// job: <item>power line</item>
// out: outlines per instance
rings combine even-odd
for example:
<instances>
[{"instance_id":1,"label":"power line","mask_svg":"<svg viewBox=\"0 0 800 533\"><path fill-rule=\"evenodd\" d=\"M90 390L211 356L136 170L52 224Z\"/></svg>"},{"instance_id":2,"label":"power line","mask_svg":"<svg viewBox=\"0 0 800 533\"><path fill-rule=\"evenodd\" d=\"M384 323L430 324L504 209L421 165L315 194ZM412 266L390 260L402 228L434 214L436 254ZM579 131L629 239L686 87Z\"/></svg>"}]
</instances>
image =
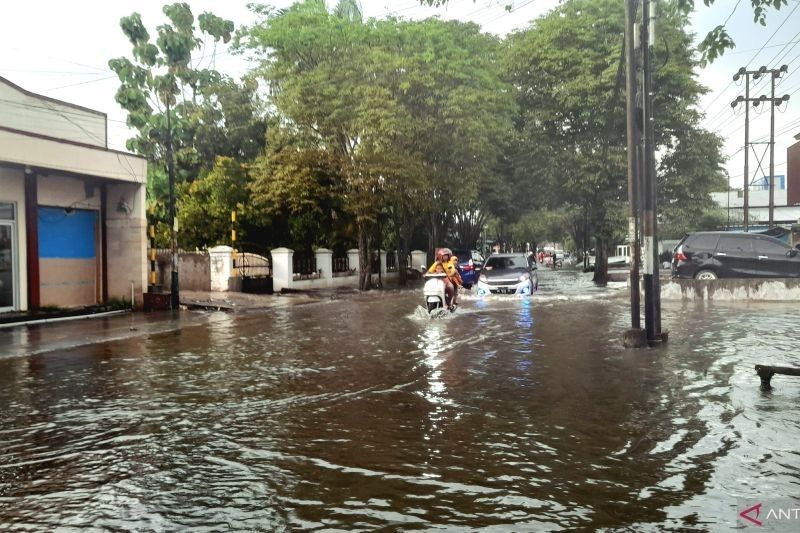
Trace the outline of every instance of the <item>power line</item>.
<instances>
[{"instance_id":1,"label":"power line","mask_svg":"<svg viewBox=\"0 0 800 533\"><path fill-rule=\"evenodd\" d=\"M774 37L777 33L790 18L793 13L800 7L800 2L798 2L772 34L750 59L749 61L745 62L745 65L749 65L761 52ZM720 101L721 97L734 82L732 79L728 84L719 94L718 98L711 102L707 107L703 109L703 114L715 103Z\"/></svg>"}]
</instances>

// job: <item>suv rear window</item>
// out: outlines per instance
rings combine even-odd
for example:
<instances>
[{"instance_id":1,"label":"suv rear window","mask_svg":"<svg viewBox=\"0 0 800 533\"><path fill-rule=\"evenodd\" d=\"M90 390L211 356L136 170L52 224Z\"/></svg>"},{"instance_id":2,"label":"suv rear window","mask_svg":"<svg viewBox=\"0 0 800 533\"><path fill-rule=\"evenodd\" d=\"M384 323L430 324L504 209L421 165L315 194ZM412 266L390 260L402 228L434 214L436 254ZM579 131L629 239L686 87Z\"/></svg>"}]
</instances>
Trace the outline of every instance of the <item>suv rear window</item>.
<instances>
[{"instance_id":1,"label":"suv rear window","mask_svg":"<svg viewBox=\"0 0 800 533\"><path fill-rule=\"evenodd\" d=\"M717 242L720 237L718 234L697 234L686 240L686 246L695 250L709 250L713 251L717 246Z\"/></svg>"}]
</instances>

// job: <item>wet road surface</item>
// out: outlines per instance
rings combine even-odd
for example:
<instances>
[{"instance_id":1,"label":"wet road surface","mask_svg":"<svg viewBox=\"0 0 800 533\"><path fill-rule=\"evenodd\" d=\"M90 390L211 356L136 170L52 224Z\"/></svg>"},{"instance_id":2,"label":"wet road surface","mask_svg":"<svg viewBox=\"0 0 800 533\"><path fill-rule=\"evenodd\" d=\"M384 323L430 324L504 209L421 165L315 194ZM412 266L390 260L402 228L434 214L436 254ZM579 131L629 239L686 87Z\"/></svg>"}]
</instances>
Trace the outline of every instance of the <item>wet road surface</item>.
<instances>
[{"instance_id":1,"label":"wet road surface","mask_svg":"<svg viewBox=\"0 0 800 533\"><path fill-rule=\"evenodd\" d=\"M796 496L800 482L800 379L776 375L771 393L760 392L755 363L800 366L794 303L664 303L663 324L671 331L670 344L657 349L623 350L618 339L628 322L625 287L595 288L582 273L543 272L540 293L529 299L495 297L484 300L465 296L455 316L432 321L418 311L422 291L388 291L252 313L184 313L179 322L116 316L69 327L86 328L86 341L70 347L67 334L57 334L57 324L0 332L0 472L0 530L50 530L60 527L136 530L447 530L528 531L573 530L725 530L734 526L741 501ZM108 332L108 342L96 343L98 332Z\"/></svg>"}]
</instances>

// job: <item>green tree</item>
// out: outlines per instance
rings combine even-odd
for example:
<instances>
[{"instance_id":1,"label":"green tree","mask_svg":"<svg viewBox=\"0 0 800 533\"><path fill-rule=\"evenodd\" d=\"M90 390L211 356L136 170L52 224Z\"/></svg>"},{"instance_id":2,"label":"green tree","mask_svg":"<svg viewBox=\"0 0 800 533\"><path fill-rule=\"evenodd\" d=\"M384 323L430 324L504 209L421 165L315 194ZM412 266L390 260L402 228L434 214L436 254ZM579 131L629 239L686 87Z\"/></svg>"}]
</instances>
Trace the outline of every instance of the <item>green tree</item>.
<instances>
[{"instance_id":1,"label":"green tree","mask_svg":"<svg viewBox=\"0 0 800 533\"><path fill-rule=\"evenodd\" d=\"M386 219L394 229L401 249L409 242L413 218L423 216L431 230L431 247L445 238L457 208L472 210L479 200L479 185L491 179L502 151L499 141L511 130L514 104L511 88L500 80L497 64L498 41L481 33L476 25L433 20L421 22L363 21L346 9L330 15L319 0L307 0L282 11L262 10L267 19L241 33L240 46L262 53L265 58L259 71L272 87L273 102L291 132L312 145L290 158L301 158L309 168L324 168L331 189L345 199L341 205L355 221L361 258L361 289L370 288L369 256L380 219ZM262 192L282 190L303 196L302 191L291 184L279 185L278 180L299 181L296 173L285 173L272 164L267 178L256 177Z\"/></svg>"},{"instance_id":2,"label":"green tree","mask_svg":"<svg viewBox=\"0 0 800 533\"><path fill-rule=\"evenodd\" d=\"M181 245L190 248L206 248L221 244L231 244L231 211L237 211L237 240L241 241L247 238L249 228L263 224L263 215L251 206L249 188L251 181L248 166L238 162L230 157L220 156L212 169L200 179L182 185L178 214L179 224L181 228Z\"/></svg>"},{"instance_id":3,"label":"green tree","mask_svg":"<svg viewBox=\"0 0 800 533\"><path fill-rule=\"evenodd\" d=\"M507 64L509 75L518 88L521 116L518 124L523 141L531 149L518 157L517 167L528 169L537 186L546 191L547 204L552 207L572 206L583 211L589 222L595 242L597 257L596 281L605 282L607 252L623 232L619 208L627 201L626 178L626 135L623 84L623 51L624 15L622 3L615 0L571 0L537 21L527 30L510 36ZM693 109L704 89L695 79L690 35L684 31L688 19L679 11L667 10L659 22L659 40L655 52L661 67L654 75L653 86L659 88L654 99L657 150L662 156L663 183L667 185L682 180L707 181L721 163L718 139L699 128L700 115ZM674 202L681 188L666 187L662 202ZM702 168L692 171L692 162L702 155L707 159ZM693 186L699 200L704 186ZM689 149L694 141L699 143L696 151Z\"/></svg>"},{"instance_id":4,"label":"green tree","mask_svg":"<svg viewBox=\"0 0 800 533\"><path fill-rule=\"evenodd\" d=\"M711 192L725 190L728 186L722 166L723 160L720 156L722 141L719 136L710 132L694 128L690 128L676 140L673 148L661 159L658 174L658 193L659 229L662 238L678 238L691 231L717 229L720 224L715 202L710 197ZM721 225L725 225L725 220L721 220Z\"/></svg>"},{"instance_id":5,"label":"green tree","mask_svg":"<svg viewBox=\"0 0 800 533\"><path fill-rule=\"evenodd\" d=\"M727 32L725 25L726 21L711 30L698 45L698 50L701 54L701 64L712 62L719 57L726 51L735 47L735 43ZM780 10L781 7L787 5L788 0L750 0L755 22L766 26L766 18L770 9ZM669 9L687 15L695 9L695 0L676 0L669 3ZM423 4L439 6L448 4L450 0L418 0ZM706 7L714 4L716 0L702 0ZM510 11L513 7L515 2L511 2L505 6Z\"/></svg>"},{"instance_id":6,"label":"green tree","mask_svg":"<svg viewBox=\"0 0 800 533\"><path fill-rule=\"evenodd\" d=\"M128 149L148 157L148 200L155 219L165 221L168 191L166 167L167 111L169 107L170 133L174 150L176 182L188 184L213 168L217 156L249 158L255 155L263 145L265 126L255 95L256 85L254 80L245 80L241 85L202 64L212 63L217 43L230 41L234 29L233 22L209 13L201 13L196 19L187 3L175 3L162 7L169 22L158 27L154 41L137 12L120 20L120 27L132 44L132 56L110 59L109 66L119 76L120 84L115 99L128 113L127 122L138 134L127 142ZM206 56L205 46L209 41L215 50ZM200 60L191 58L194 52L201 54ZM161 234L166 236L167 230L162 225Z\"/></svg>"}]
</instances>

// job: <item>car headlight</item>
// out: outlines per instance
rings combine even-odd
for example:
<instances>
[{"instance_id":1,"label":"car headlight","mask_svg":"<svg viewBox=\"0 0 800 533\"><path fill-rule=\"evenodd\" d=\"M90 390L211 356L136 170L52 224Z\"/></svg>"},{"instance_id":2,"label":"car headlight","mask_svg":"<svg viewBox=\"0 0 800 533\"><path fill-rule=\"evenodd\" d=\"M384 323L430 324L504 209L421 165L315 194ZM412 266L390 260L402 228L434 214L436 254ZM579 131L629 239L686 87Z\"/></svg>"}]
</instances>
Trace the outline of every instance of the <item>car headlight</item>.
<instances>
[{"instance_id":1,"label":"car headlight","mask_svg":"<svg viewBox=\"0 0 800 533\"><path fill-rule=\"evenodd\" d=\"M487 282L487 278L485 274L481 274L479 277L479 281L486 283Z\"/></svg>"},{"instance_id":2,"label":"car headlight","mask_svg":"<svg viewBox=\"0 0 800 533\"><path fill-rule=\"evenodd\" d=\"M528 273L524 273L519 277L519 281L525 281L530 279L530 275Z\"/></svg>"}]
</instances>

